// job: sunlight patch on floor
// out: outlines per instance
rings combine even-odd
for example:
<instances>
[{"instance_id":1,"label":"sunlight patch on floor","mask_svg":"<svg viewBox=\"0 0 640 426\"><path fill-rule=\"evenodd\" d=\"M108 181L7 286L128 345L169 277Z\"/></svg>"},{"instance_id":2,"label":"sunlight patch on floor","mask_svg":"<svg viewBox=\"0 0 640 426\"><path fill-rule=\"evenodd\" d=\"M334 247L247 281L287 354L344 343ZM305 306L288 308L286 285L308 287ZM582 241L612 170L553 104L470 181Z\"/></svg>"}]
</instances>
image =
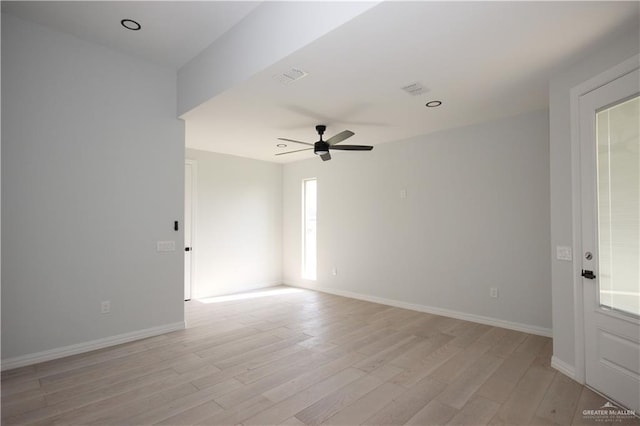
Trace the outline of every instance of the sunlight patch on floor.
<instances>
[{"instance_id":1,"label":"sunlight patch on floor","mask_svg":"<svg viewBox=\"0 0 640 426\"><path fill-rule=\"evenodd\" d=\"M197 301L205 304L226 302L230 301L251 299L264 297L277 295L297 293L303 292L304 290L296 288L277 288L275 289L270 289L251 292L229 295L198 299L194 299Z\"/></svg>"}]
</instances>

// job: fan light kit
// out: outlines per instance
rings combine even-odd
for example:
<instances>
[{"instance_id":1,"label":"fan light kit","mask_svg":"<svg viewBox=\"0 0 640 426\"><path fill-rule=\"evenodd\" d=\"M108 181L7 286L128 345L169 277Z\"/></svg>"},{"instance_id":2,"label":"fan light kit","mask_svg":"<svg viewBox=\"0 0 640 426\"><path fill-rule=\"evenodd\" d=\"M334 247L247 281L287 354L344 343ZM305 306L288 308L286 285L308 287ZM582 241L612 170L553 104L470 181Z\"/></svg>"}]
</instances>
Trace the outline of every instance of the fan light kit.
<instances>
[{"instance_id":1,"label":"fan light kit","mask_svg":"<svg viewBox=\"0 0 640 426\"><path fill-rule=\"evenodd\" d=\"M125 28L132 31L137 31L141 29L141 24L136 21L129 19L122 19L121 21L121 25Z\"/></svg>"},{"instance_id":2,"label":"fan light kit","mask_svg":"<svg viewBox=\"0 0 640 426\"><path fill-rule=\"evenodd\" d=\"M438 107L442 105L442 102L438 100L432 100L434 101L427 102L425 106L431 108Z\"/></svg>"},{"instance_id":3,"label":"fan light kit","mask_svg":"<svg viewBox=\"0 0 640 426\"><path fill-rule=\"evenodd\" d=\"M312 144L312 143L283 138L277 138L280 140L311 146L312 148L303 149L275 154L276 155L283 155L298 152L312 150L324 161L330 160L331 156L329 150L360 151L371 151L374 146L358 145L335 145L354 135L353 131L345 130L337 134L325 141L323 139L323 135L326 129L326 125L317 125L316 130L319 135L320 140Z\"/></svg>"}]
</instances>

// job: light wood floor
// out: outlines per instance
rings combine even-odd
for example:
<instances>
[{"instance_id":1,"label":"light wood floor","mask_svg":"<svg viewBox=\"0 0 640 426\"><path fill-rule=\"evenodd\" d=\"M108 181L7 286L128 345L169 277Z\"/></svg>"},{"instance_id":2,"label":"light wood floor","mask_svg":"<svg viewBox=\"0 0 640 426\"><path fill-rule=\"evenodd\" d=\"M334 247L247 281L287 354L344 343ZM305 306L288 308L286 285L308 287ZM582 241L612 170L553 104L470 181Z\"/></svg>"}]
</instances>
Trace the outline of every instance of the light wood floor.
<instances>
[{"instance_id":1,"label":"light wood floor","mask_svg":"<svg viewBox=\"0 0 640 426\"><path fill-rule=\"evenodd\" d=\"M553 343L547 338L473 323L304 290L279 287L274 295L212 303L186 302L187 330L2 373L2 424L217 425L314 425L321 424L346 425L535 424L608 424L583 418L583 409L599 409L606 400L549 367Z\"/></svg>"}]
</instances>

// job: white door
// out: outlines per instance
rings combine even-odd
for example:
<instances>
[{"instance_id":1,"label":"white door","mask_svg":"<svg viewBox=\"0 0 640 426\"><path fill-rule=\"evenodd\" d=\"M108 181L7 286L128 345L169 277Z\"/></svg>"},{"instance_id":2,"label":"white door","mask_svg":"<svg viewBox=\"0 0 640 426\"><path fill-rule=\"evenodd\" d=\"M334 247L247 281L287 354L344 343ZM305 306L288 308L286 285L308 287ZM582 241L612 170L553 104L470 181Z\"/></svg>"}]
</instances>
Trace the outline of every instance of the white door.
<instances>
[{"instance_id":1,"label":"white door","mask_svg":"<svg viewBox=\"0 0 640 426\"><path fill-rule=\"evenodd\" d=\"M580 97L580 154L581 160L583 265L585 348L585 377L587 385L629 409L640 412L640 141L639 137L640 123L640 77L637 69Z\"/></svg>"},{"instance_id":2,"label":"white door","mask_svg":"<svg viewBox=\"0 0 640 426\"><path fill-rule=\"evenodd\" d=\"M185 262L184 269L185 273L184 282L184 300L191 300L193 271L193 247L194 197L194 188L195 166L193 161L187 160L185 164L185 203L184 226L184 243L185 247L184 258Z\"/></svg>"}]
</instances>

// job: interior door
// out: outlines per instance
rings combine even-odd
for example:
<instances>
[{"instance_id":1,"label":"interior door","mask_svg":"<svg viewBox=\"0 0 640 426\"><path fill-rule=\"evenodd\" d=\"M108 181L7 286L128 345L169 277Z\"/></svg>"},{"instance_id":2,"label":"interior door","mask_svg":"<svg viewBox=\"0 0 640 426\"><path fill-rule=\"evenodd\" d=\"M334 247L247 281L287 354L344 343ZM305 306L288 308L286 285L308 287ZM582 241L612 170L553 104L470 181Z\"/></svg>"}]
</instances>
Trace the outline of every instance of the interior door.
<instances>
[{"instance_id":1,"label":"interior door","mask_svg":"<svg viewBox=\"0 0 640 426\"><path fill-rule=\"evenodd\" d=\"M191 300L192 287L193 253L192 237L193 219L193 178L194 174L192 162L185 162L185 202L184 225L184 242L185 246L184 259L185 262L184 267L184 300Z\"/></svg>"},{"instance_id":2,"label":"interior door","mask_svg":"<svg viewBox=\"0 0 640 426\"><path fill-rule=\"evenodd\" d=\"M637 69L580 97L580 143L582 186L582 236L584 253L582 254L584 297L585 355L585 377L587 385L629 409L640 412L640 143L639 135L640 123L640 77Z\"/></svg>"}]
</instances>

